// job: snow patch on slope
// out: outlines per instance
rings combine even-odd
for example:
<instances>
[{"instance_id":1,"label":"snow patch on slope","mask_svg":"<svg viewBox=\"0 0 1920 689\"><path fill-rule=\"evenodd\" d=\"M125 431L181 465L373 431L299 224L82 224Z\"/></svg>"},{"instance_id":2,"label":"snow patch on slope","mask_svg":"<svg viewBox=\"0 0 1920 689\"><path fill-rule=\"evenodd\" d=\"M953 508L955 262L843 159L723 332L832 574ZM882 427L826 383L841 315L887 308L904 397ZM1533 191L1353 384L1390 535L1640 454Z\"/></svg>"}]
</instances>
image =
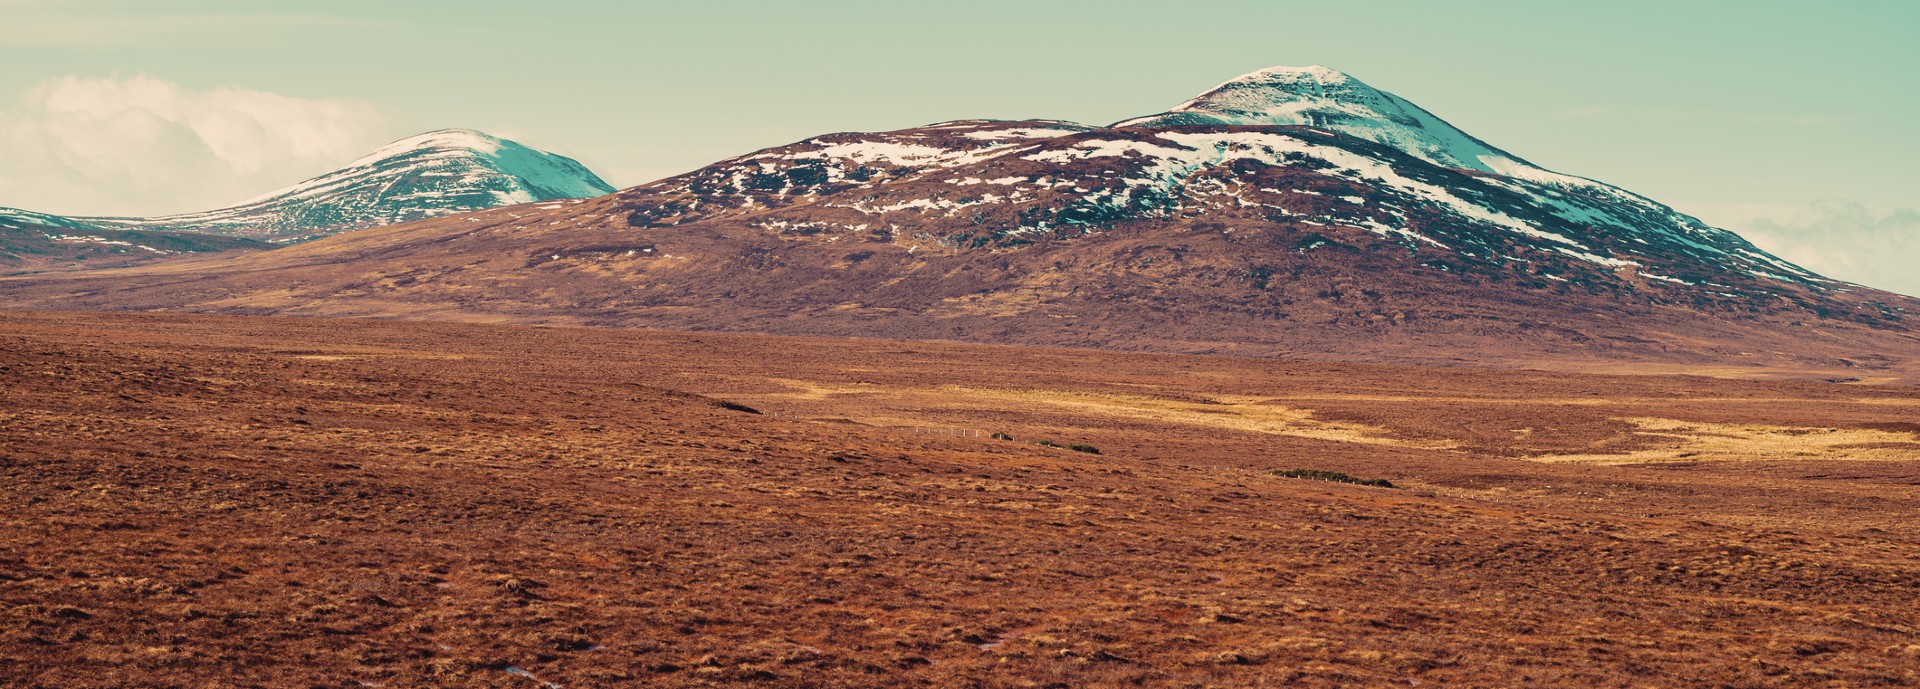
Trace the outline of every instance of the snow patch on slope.
<instances>
[{"instance_id":1,"label":"snow patch on slope","mask_svg":"<svg viewBox=\"0 0 1920 689\"><path fill-rule=\"evenodd\" d=\"M17 209L0 207L0 227L17 228L29 226L75 229L98 229L93 226L72 218Z\"/></svg>"},{"instance_id":2,"label":"snow patch on slope","mask_svg":"<svg viewBox=\"0 0 1920 689\"><path fill-rule=\"evenodd\" d=\"M1209 133L1169 131L1157 133L1154 138L1168 142L1172 146L1140 141L1091 139L1075 142L1074 147L1027 155L1024 159L1039 162L1064 163L1087 158L1137 155L1151 160L1144 168L1145 176L1123 179L1129 186L1150 187L1169 193L1200 169L1226 165L1236 160L1249 159L1273 165L1284 165L1288 154L1308 155L1337 168L1342 175L1362 180L1377 188L1395 192L1442 207L1457 216L1496 226L1516 233L1582 250L1574 255L1600 264L1612 260L1590 254L1590 248L1561 234L1548 231L1459 196L1445 188L1406 177L1385 162L1334 146L1321 145L1292 135L1264 132ZM1384 235L1398 234L1438 245L1437 241L1407 229L1372 223L1367 228Z\"/></svg>"}]
</instances>

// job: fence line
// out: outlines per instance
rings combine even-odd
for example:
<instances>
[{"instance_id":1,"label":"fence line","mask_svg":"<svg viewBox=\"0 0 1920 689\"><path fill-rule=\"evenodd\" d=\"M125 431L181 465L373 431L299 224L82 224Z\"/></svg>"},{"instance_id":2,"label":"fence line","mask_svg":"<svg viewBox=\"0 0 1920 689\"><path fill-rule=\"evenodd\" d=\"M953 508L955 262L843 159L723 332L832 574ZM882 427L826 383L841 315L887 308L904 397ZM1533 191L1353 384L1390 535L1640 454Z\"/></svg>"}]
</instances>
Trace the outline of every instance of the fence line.
<instances>
[{"instance_id":1,"label":"fence line","mask_svg":"<svg viewBox=\"0 0 1920 689\"><path fill-rule=\"evenodd\" d=\"M941 427L905 426L907 427L885 427L893 430L910 429L912 433L919 435L932 435L948 437L982 438L991 435L978 429Z\"/></svg>"}]
</instances>

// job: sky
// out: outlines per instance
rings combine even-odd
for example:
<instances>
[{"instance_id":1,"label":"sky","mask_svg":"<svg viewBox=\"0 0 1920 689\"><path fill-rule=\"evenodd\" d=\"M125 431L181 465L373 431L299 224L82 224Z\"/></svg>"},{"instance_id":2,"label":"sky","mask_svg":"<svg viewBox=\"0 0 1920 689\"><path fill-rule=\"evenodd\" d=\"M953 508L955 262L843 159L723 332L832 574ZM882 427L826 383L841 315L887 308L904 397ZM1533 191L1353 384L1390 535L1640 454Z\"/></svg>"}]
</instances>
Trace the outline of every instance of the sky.
<instances>
[{"instance_id":1,"label":"sky","mask_svg":"<svg viewBox=\"0 0 1920 689\"><path fill-rule=\"evenodd\" d=\"M1273 65L1325 64L1409 99L1476 136L1544 167L1616 184L1747 236L1762 247L1830 276L1920 295L1920 89L1920 3L1901 0L1555 3L1491 1L970 1L966 2L722 0L663 2L368 0L0 0L0 205L73 215L152 215L231 205L341 165L386 142L432 128L471 127L576 158L623 188L743 153L837 131L887 130L961 118L1052 118L1099 124L1159 112L1238 74Z\"/></svg>"}]
</instances>

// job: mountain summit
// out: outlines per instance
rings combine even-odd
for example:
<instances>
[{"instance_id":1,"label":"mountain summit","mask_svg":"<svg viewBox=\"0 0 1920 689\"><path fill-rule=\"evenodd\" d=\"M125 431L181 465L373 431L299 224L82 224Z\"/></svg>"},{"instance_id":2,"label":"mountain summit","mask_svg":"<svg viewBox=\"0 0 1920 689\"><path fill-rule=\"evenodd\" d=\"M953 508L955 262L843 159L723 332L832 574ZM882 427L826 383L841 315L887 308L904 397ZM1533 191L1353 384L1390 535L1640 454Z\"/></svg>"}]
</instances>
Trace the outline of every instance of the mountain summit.
<instances>
[{"instance_id":1,"label":"mountain summit","mask_svg":"<svg viewBox=\"0 0 1920 689\"><path fill-rule=\"evenodd\" d=\"M491 194L495 205L595 196L613 191L612 187L574 160L474 130L454 128L426 132L388 144L327 175L247 201L248 205L296 195L313 194L315 190L371 178L390 180L403 175L450 177L439 189L414 189L405 191L417 198L438 198L471 194Z\"/></svg>"},{"instance_id":2,"label":"mountain summit","mask_svg":"<svg viewBox=\"0 0 1920 689\"><path fill-rule=\"evenodd\" d=\"M579 162L470 129L446 129L420 134L388 144L340 169L225 209L153 218L76 218L80 222L101 228L179 231L260 239L281 243L305 240L345 231L521 203L598 196L614 189Z\"/></svg>"},{"instance_id":3,"label":"mountain summit","mask_svg":"<svg viewBox=\"0 0 1920 689\"><path fill-rule=\"evenodd\" d=\"M1190 125L1297 125L1323 128L1378 142L1445 167L1514 176L1516 172L1540 168L1467 134L1407 100L1372 87L1343 72L1318 65L1303 67L1275 66L1236 77L1164 113L1123 121L1115 127L1156 127Z\"/></svg>"}]
</instances>

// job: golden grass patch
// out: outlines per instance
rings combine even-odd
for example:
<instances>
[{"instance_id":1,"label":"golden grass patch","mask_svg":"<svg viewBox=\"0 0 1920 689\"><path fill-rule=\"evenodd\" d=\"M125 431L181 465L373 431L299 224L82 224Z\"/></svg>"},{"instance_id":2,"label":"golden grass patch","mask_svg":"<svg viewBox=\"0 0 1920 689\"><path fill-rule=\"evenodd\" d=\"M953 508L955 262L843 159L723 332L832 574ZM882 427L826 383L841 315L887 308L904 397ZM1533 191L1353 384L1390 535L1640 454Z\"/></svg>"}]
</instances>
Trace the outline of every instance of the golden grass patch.
<instances>
[{"instance_id":1,"label":"golden grass patch","mask_svg":"<svg viewBox=\"0 0 1920 689\"><path fill-rule=\"evenodd\" d=\"M1548 462L1571 462L1615 465L1704 461L1875 460L1882 461L1920 461L1920 438L1913 433L1868 429L1799 427L1741 423L1705 423L1662 418L1625 418L1620 420L1636 425L1635 435L1660 441L1657 446L1632 452L1611 454L1564 454L1536 456L1534 460Z\"/></svg>"},{"instance_id":2,"label":"golden grass patch","mask_svg":"<svg viewBox=\"0 0 1920 689\"><path fill-rule=\"evenodd\" d=\"M944 391L976 400L1036 404L1106 416L1344 442L1430 449L1447 449L1457 446L1451 442L1417 441L1394 437L1383 427L1315 418L1311 410L1275 404L1266 397L1220 396L1208 401L1193 401L1106 393L1060 390L974 388L948 385Z\"/></svg>"}]
</instances>

